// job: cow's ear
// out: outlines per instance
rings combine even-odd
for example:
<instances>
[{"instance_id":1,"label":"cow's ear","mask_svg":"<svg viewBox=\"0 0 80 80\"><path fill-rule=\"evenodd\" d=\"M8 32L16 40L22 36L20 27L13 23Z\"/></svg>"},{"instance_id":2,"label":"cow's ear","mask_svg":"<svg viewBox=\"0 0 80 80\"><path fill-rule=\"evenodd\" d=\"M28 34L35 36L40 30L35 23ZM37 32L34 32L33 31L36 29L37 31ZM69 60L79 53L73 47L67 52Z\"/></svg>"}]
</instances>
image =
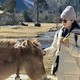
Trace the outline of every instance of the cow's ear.
<instances>
[{"instance_id":1,"label":"cow's ear","mask_svg":"<svg viewBox=\"0 0 80 80\"><path fill-rule=\"evenodd\" d=\"M30 40L27 40L27 44L32 51L36 50L35 49L34 45L33 44Z\"/></svg>"}]
</instances>

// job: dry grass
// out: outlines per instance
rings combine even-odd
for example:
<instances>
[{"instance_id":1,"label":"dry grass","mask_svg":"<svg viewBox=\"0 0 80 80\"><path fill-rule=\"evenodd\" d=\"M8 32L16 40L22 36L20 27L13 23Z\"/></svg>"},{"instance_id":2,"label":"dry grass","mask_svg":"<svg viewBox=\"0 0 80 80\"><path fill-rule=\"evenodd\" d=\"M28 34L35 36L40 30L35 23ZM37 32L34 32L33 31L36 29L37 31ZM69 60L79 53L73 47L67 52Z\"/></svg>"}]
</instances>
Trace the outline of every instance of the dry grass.
<instances>
[{"instance_id":1,"label":"dry grass","mask_svg":"<svg viewBox=\"0 0 80 80\"><path fill-rule=\"evenodd\" d=\"M14 28L11 26L7 26L3 27L3 25L0 29L0 38L23 38L30 37L34 37L38 36L38 34L45 32L46 32L51 28L57 26L54 24L49 23L45 24L47 23L43 23L42 22L41 27L35 27L33 23L29 23L28 26L22 26L14 27Z\"/></svg>"},{"instance_id":2,"label":"dry grass","mask_svg":"<svg viewBox=\"0 0 80 80\"><path fill-rule=\"evenodd\" d=\"M44 57L44 64L46 71L47 74L50 75L52 65L53 59L53 54L46 54Z\"/></svg>"}]
</instances>

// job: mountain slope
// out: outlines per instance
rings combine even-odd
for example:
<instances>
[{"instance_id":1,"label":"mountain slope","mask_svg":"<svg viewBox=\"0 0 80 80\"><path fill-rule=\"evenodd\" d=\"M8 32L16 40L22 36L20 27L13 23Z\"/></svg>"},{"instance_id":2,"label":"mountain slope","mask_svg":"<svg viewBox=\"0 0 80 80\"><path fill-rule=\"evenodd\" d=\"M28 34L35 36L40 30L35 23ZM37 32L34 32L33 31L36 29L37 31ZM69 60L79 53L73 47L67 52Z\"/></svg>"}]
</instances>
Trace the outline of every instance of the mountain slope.
<instances>
[{"instance_id":1,"label":"mountain slope","mask_svg":"<svg viewBox=\"0 0 80 80\"><path fill-rule=\"evenodd\" d=\"M34 0L16 0L16 8L18 11L22 11L33 7L34 3ZM0 5L1 7L2 3L6 0L0 0Z\"/></svg>"}]
</instances>

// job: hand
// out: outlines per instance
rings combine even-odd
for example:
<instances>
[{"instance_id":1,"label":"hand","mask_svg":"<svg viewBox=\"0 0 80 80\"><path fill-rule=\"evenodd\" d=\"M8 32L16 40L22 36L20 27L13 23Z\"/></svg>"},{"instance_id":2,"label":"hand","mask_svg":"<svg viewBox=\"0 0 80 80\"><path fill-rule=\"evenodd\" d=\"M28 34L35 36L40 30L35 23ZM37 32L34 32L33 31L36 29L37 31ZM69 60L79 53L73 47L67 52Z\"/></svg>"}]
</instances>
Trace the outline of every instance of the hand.
<instances>
[{"instance_id":1,"label":"hand","mask_svg":"<svg viewBox=\"0 0 80 80\"><path fill-rule=\"evenodd\" d=\"M69 44L69 39L67 38L63 38L63 44L66 46L70 45Z\"/></svg>"},{"instance_id":2,"label":"hand","mask_svg":"<svg viewBox=\"0 0 80 80\"><path fill-rule=\"evenodd\" d=\"M65 38L61 37L59 42L62 43L63 43L63 39Z\"/></svg>"},{"instance_id":3,"label":"hand","mask_svg":"<svg viewBox=\"0 0 80 80\"><path fill-rule=\"evenodd\" d=\"M62 44L65 46L68 46L69 42L69 39L67 38L61 37L60 42Z\"/></svg>"}]
</instances>

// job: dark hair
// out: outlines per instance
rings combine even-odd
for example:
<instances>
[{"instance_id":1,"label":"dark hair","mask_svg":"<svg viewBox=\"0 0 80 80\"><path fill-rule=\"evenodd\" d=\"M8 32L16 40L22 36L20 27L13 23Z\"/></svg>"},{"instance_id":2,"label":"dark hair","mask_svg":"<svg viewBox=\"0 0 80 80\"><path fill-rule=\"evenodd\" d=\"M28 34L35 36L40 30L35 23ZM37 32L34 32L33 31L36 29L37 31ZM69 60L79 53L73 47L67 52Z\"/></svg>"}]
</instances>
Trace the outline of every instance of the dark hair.
<instances>
[{"instance_id":1,"label":"dark hair","mask_svg":"<svg viewBox=\"0 0 80 80\"><path fill-rule=\"evenodd\" d=\"M80 27L78 23L76 22L78 21L74 21L72 24L72 26L70 30L66 29L68 28L63 27L62 29L63 33L62 31L62 37L64 37L74 29L78 28L79 30L80 28Z\"/></svg>"},{"instance_id":2,"label":"dark hair","mask_svg":"<svg viewBox=\"0 0 80 80\"><path fill-rule=\"evenodd\" d=\"M75 28L80 29L80 27L78 23L76 22L78 21L74 21L72 24L72 26L70 30L70 33L73 29L77 29Z\"/></svg>"}]
</instances>

